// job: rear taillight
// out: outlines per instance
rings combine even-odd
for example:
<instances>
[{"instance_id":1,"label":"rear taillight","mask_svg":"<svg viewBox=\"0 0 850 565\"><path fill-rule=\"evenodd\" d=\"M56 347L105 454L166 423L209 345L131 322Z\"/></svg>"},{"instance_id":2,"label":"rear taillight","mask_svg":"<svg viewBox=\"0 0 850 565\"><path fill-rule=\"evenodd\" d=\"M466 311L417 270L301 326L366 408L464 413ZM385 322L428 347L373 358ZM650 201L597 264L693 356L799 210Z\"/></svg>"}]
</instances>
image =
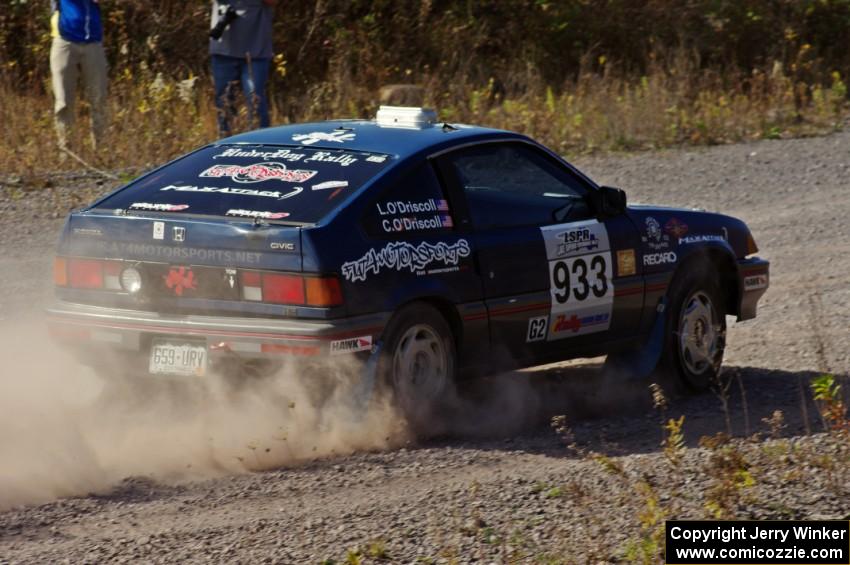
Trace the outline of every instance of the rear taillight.
<instances>
[{"instance_id":1,"label":"rear taillight","mask_svg":"<svg viewBox=\"0 0 850 565\"><path fill-rule=\"evenodd\" d=\"M74 288L89 289L96 289L103 288L103 261L85 259L69 259L68 272L69 286Z\"/></svg>"},{"instance_id":2,"label":"rear taillight","mask_svg":"<svg viewBox=\"0 0 850 565\"><path fill-rule=\"evenodd\" d=\"M323 307L342 305L342 293L339 280L335 277L313 277L305 279L306 291L306 300L309 305Z\"/></svg>"},{"instance_id":3,"label":"rear taillight","mask_svg":"<svg viewBox=\"0 0 850 565\"><path fill-rule=\"evenodd\" d=\"M241 273L242 291L243 300L281 304L300 305L316 307L330 307L342 304L342 294L339 281L334 277L303 277L299 275L272 273L252 271Z\"/></svg>"},{"instance_id":4,"label":"rear taillight","mask_svg":"<svg viewBox=\"0 0 850 565\"><path fill-rule=\"evenodd\" d=\"M55 257L54 260L53 272L54 284L57 286L68 286L67 261L64 257Z\"/></svg>"},{"instance_id":5,"label":"rear taillight","mask_svg":"<svg viewBox=\"0 0 850 565\"><path fill-rule=\"evenodd\" d=\"M121 261L55 257L54 263L54 285L59 286L83 289L95 289L122 290L120 278L123 263Z\"/></svg>"}]
</instances>

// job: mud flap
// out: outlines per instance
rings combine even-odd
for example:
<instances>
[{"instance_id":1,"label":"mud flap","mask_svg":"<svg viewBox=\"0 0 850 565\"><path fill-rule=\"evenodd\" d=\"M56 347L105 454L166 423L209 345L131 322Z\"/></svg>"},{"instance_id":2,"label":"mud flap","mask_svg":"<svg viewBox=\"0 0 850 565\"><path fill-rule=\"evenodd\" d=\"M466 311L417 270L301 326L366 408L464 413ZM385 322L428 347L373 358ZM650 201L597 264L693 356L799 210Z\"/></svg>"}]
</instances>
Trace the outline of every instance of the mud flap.
<instances>
[{"instance_id":1,"label":"mud flap","mask_svg":"<svg viewBox=\"0 0 850 565\"><path fill-rule=\"evenodd\" d=\"M382 342L378 341L373 347L371 353L360 374L360 379L354 386L352 392L352 405L355 417L359 420L364 417L372 405L378 391L377 382L378 361L380 357L382 348Z\"/></svg>"},{"instance_id":2,"label":"mud flap","mask_svg":"<svg viewBox=\"0 0 850 565\"><path fill-rule=\"evenodd\" d=\"M665 331L665 325L666 297L662 297L656 308L656 318L646 342L641 348L628 353L619 354L616 364L617 370L623 373L627 379L641 380L646 379L654 372L663 354Z\"/></svg>"}]
</instances>

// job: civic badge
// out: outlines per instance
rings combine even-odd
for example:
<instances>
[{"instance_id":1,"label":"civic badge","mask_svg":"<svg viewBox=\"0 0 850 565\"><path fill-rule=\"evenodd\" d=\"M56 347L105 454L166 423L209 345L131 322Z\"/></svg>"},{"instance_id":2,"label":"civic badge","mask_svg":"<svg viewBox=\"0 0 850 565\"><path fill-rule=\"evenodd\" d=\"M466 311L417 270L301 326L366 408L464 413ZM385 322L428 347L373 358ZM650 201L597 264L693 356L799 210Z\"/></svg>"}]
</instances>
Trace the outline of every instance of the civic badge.
<instances>
[{"instance_id":1,"label":"civic badge","mask_svg":"<svg viewBox=\"0 0 850 565\"><path fill-rule=\"evenodd\" d=\"M173 227L173 241L178 242L184 242L185 240L186 229L183 227Z\"/></svg>"}]
</instances>

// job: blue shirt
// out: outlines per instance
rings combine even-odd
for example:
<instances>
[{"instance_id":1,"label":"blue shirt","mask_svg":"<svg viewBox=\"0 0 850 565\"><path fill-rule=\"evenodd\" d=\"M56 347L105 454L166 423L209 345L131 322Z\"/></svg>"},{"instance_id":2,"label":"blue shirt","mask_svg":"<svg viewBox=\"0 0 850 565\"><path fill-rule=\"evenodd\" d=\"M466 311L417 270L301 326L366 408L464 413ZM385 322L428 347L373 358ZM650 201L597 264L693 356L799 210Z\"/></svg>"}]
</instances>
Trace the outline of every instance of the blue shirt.
<instances>
[{"instance_id":1,"label":"blue shirt","mask_svg":"<svg viewBox=\"0 0 850 565\"><path fill-rule=\"evenodd\" d=\"M51 13L58 12L58 33L65 40L77 43L90 43L101 42L103 36L99 3L95 0L51 0Z\"/></svg>"}]
</instances>

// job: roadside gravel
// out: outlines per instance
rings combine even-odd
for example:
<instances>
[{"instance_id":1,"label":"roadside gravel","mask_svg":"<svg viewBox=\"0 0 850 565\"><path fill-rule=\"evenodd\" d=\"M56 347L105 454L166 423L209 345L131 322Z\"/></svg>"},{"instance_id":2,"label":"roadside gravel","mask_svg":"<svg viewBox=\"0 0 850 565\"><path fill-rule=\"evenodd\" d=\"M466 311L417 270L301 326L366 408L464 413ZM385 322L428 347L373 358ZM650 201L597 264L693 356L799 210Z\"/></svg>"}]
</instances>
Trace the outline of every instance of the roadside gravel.
<instances>
[{"instance_id":1,"label":"roadside gravel","mask_svg":"<svg viewBox=\"0 0 850 565\"><path fill-rule=\"evenodd\" d=\"M571 562L631 560L629 550L652 536L654 518L640 522L654 500L667 517L701 518L720 501L729 515L742 518L850 518L850 440L823 432L813 404L807 404L813 436L804 433L798 385L825 370L846 376L850 370L850 190L850 131L825 137L575 160L577 165L601 182L626 188L631 201L700 207L735 215L748 223L764 256L772 261L771 283L756 320L730 325L727 365L735 379L730 390L729 418L734 436L761 435L713 448L699 446L699 437L728 431L719 399L712 394L684 397L671 392L665 417L684 415L686 448L676 466L659 449L661 414L652 410L645 382L604 382L597 365L559 366L495 377L465 394L466 402L450 437L401 449L304 461L290 468L178 483L158 477L131 476L107 492L0 511L0 563L139 561L159 563L229 562L317 563L327 559L343 562L358 553L366 562L445 563L529 561L546 558ZM67 210L109 188L87 176L51 178L51 186L29 187L1 181L0 194L0 316L13 323L47 300L51 246ZM723 490L718 455L733 459L752 479L742 488ZM566 414L570 430L556 434L545 422L554 414ZM783 426L771 440L766 422L776 409L784 414ZM521 402L505 404L504 389Z\"/></svg>"}]
</instances>

